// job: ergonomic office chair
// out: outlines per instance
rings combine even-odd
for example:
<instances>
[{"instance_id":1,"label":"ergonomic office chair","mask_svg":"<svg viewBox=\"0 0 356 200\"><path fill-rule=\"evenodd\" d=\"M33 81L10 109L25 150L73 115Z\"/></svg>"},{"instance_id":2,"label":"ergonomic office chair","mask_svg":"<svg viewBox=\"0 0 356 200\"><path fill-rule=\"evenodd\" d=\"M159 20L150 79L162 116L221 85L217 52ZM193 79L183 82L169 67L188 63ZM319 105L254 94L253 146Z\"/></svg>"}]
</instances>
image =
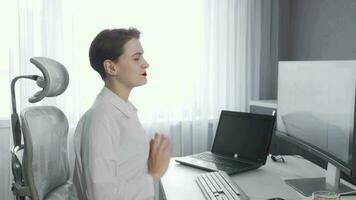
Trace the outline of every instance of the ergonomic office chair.
<instances>
[{"instance_id":1,"label":"ergonomic office chair","mask_svg":"<svg viewBox=\"0 0 356 200\"><path fill-rule=\"evenodd\" d=\"M34 57L29 60L43 73L43 77L35 75L23 76L19 76L14 78L11 83L12 106L13 110L11 118L14 145L11 150L12 160L12 170L13 176L12 191L17 200L23 200L29 198L35 200L61 200L76 199L75 190L69 180L70 172L67 150L68 120L62 111L54 106L34 106L26 108L20 112L21 120L20 120L16 110L15 87L15 82L19 79L23 78L35 80L38 86L43 89L29 98L29 102L35 103L41 100L45 97L53 97L62 94L67 88L69 81L68 73L65 67L60 63L52 59L43 57ZM23 137L23 143L20 141ZM21 160L21 152L23 156Z\"/></svg>"}]
</instances>

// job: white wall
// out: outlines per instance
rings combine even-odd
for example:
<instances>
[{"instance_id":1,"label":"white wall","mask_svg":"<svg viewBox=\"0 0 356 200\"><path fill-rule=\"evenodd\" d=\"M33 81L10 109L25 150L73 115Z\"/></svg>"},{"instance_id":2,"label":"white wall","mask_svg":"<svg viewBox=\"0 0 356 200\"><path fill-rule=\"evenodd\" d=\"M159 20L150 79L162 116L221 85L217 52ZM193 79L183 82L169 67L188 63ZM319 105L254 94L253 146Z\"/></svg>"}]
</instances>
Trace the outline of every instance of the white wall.
<instances>
[{"instance_id":1,"label":"white wall","mask_svg":"<svg viewBox=\"0 0 356 200\"><path fill-rule=\"evenodd\" d=\"M0 199L11 199L12 197L12 193L10 189L11 188L10 183L11 185L10 166L11 159L10 154L10 132L9 121L4 121L0 120L0 178Z\"/></svg>"}]
</instances>

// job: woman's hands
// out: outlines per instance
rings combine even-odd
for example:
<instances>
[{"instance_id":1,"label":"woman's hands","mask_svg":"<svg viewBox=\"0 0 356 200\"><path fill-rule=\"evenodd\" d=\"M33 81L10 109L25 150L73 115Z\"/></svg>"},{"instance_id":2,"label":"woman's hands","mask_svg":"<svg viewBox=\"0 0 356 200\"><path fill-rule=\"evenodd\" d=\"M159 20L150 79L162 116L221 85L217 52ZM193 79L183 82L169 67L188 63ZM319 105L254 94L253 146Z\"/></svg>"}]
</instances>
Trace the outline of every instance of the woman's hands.
<instances>
[{"instance_id":1,"label":"woman's hands","mask_svg":"<svg viewBox=\"0 0 356 200\"><path fill-rule=\"evenodd\" d=\"M161 134L155 133L155 137L150 140L150 150L148 162L148 169L149 173L153 178L156 182L157 181L163 176L167 169L169 164L171 152L171 143L169 139L165 136Z\"/></svg>"}]
</instances>

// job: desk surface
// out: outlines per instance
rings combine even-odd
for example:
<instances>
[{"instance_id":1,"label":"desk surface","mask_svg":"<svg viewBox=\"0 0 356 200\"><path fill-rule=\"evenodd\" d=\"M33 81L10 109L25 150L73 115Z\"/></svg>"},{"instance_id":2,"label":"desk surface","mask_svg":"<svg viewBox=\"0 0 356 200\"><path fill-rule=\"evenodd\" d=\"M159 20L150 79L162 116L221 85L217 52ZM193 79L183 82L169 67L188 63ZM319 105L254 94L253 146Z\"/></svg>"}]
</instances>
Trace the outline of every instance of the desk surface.
<instances>
[{"instance_id":1,"label":"desk surface","mask_svg":"<svg viewBox=\"0 0 356 200\"><path fill-rule=\"evenodd\" d=\"M286 163L274 162L269 158L268 159L267 164L258 169L230 176L236 182L243 191L249 196L251 200L263 200L274 197L280 197L289 200L295 200L300 199L302 200L311 199L300 194L284 183L285 178L286 179L308 177L320 177L325 176L325 170L310 162L302 158L295 156L284 156ZM186 199L205 200L204 196L195 181L196 175L207 172L205 171L176 163L172 157L168 170L161 180L168 200L181 200ZM348 196L346 197L342 197L341 200L355 200L356 196Z\"/></svg>"}]
</instances>

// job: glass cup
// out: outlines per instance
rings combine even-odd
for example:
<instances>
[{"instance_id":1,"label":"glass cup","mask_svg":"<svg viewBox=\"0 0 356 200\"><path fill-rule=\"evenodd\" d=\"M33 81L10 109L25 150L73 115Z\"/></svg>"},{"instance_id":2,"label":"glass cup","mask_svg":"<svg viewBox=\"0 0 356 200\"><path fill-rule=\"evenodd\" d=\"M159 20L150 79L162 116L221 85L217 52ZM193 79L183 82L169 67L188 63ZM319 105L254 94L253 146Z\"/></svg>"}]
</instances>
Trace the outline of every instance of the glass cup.
<instances>
[{"instance_id":1,"label":"glass cup","mask_svg":"<svg viewBox=\"0 0 356 200\"><path fill-rule=\"evenodd\" d=\"M340 200L340 195L338 193L330 191L316 191L312 193L312 200Z\"/></svg>"}]
</instances>

